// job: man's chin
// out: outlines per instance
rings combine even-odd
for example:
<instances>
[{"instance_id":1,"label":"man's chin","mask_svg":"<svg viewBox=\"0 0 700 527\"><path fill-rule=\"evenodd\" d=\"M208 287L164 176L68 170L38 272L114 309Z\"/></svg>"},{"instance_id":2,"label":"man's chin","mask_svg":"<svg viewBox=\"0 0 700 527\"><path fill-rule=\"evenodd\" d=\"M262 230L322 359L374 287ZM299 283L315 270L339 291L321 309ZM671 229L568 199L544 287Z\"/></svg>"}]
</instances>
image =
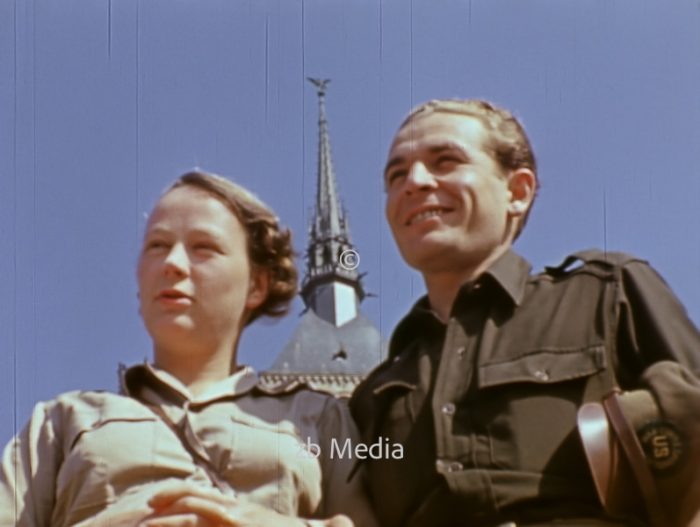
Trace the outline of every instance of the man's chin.
<instances>
[{"instance_id":1,"label":"man's chin","mask_svg":"<svg viewBox=\"0 0 700 527\"><path fill-rule=\"evenodd\" d=\"M412 245L408 245L401 252L403 258L409 266L424 274L439 272L458 272L473 265L477 265L499 248L491 244L463 244L455 247L454 239L446 239L440 236L426 236Z\"/></svg>"},{"instance_id":2,"label":"man's chin","mask_svg":"<svg viewBox=\"0 0 700 527\"><path fill-rule=\"evenodd\" d=\"M431 239L425 236L423 239L414 243L401 252L403 258L409 266L423 273L430 270L454 249L450 244L443 243L438 239Z\"/></svg>"}]
</instances>

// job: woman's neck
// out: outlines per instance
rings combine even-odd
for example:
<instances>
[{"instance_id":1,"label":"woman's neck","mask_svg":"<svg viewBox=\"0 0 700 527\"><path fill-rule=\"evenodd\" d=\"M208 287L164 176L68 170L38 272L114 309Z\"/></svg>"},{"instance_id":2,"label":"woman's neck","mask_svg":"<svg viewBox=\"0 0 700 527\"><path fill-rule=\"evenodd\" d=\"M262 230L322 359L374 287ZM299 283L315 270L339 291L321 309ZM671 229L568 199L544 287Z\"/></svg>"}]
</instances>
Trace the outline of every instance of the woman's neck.
<instances>
[{"instance_id":1,"label":"woman's neck","mask_svg":"<svg viewBox=\"0 0 700 527\"><path fill-rule=\"evenodd\" d=\"M171 346L166 349L156 346L154 350L154 363L156 367L170 373L186 386L192 395L196 396L204 392L212 385L228 377L235 369L235 347L231 347L215 350L206 351L201 348L187 350L182 348L176 350Z\"/></svg>"}]
</instances>

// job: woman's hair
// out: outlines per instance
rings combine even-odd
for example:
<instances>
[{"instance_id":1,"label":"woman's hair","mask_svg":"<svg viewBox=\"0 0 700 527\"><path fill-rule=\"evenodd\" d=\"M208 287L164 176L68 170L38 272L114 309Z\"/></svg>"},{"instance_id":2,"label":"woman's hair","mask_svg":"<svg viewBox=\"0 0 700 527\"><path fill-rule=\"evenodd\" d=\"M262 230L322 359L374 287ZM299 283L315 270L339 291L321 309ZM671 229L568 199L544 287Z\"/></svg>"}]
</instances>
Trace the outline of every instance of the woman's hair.
<instances>
[{"instance_id":1,"label":"woman's hair","mask_svg":"<svg viewBox=\"0 0 700 527\"><path fill-rule=\"evenodd\" d=\"M168 190L186 186L199 189L218 199L227 206L241 223L247 235L248 253L253 269L267 273L269 277L268 294L264 302L250 313L246 325L261 316L280 317L287 313L291 301L297 293L298 283L298 272L294 262L294 253L289 229L280 226L278 218L269 206L243 187L229 180L217 175L198 170L194 170L180 176Z\"/></svg>"}]
</instances>

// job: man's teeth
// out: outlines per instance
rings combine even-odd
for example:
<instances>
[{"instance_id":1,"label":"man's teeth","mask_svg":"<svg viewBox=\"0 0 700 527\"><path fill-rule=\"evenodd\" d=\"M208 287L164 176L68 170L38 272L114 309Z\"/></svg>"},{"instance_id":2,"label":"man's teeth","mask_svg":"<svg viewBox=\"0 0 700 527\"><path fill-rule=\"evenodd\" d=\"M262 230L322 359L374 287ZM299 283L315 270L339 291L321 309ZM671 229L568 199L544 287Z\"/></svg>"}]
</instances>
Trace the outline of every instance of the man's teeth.
<instances>
[{"instance_id":1,"label":"man's teeth","mask_svg":"<svg viewBox=\"0 0 700 527\"><path fill-rule=\"evenodd\" d=\"M440 216L446 211L440 210L429 210L420 213L415 216L410 220L409 224L411 224L435 216Z\"/></svg>"}]
</instances>

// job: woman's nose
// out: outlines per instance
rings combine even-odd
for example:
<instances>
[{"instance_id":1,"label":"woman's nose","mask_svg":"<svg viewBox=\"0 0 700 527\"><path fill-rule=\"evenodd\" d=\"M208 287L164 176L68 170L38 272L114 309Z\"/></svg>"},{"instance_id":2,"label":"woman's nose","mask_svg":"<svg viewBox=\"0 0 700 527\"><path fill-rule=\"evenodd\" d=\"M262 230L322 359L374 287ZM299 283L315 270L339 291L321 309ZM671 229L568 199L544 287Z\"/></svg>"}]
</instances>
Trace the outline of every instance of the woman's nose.
<instances>
[{"instance_id":1,"label":"woman's nose","mask_svg":"<svg viewBox=\"0 0 700 527\"><path fill-rule=\"evenodd\" d=\"M189 273L189 257L186 249L182 243L175 243L171 248L167 256L164 261L164 272L167 274L174 274L178 276L187 276Z\"/></svg>"}]
</instances>

